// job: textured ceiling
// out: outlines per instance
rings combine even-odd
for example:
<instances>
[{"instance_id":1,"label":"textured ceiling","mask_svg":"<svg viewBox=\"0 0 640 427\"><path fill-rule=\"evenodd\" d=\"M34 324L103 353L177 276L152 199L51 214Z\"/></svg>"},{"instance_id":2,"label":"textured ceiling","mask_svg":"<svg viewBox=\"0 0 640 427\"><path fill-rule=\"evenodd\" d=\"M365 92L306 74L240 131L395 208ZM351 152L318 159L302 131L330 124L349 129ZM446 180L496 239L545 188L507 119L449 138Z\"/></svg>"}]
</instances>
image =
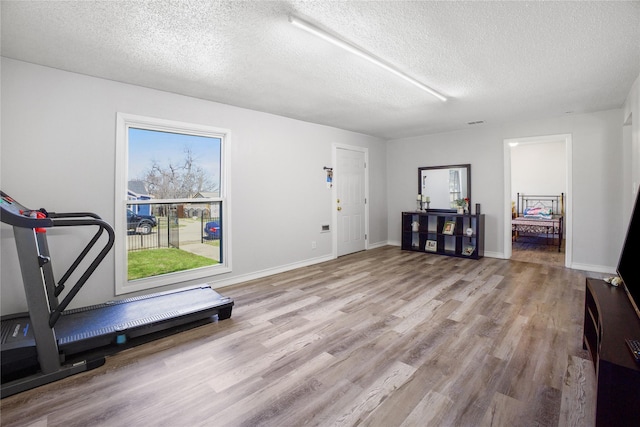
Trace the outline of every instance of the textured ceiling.
<instances>
[{"instance_id":1,"label":"textured ceiling","mask_svg":"<svg viewBox=\"0 0 640 427\"><path fill-rule=\"evenodd\" d=\"M489 126L515 120L555 117L569 112L580 113L621 107L640 70L640 2L539 2L321 1L5 1L1 3L1 47L3 56L56 68L177 93L378 136L389 139L468 128L467 122L482 120ZM350 41L450 98L444 103L382 69L298 29L287 21L291 13Z\"/></svg>"}]
</instances>

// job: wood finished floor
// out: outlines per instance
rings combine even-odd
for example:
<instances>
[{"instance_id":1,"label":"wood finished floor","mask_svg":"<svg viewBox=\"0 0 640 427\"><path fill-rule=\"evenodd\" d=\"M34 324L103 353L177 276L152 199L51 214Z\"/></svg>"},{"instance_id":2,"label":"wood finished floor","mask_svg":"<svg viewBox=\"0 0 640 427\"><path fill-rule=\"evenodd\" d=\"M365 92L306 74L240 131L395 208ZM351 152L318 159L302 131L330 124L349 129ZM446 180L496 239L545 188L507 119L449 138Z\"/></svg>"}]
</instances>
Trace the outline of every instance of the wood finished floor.
<instances>
[{"instance_id":1,"label":"wood finished floor","mask_svg":"<svg viewBox=\"0 0 640 427\"><path fill-rule=\"evenodd\" d=\"M1 400L1 426L389 426L594 426L595 391L593 367L581 345L585 277L583 272L540 264L485 258L478 261L410 252L387 246L219 290L236 301L232 317L110 356L103 367Z\"/></svg>"},{"instance_id":2,"label":"wood finished floor","mask_svg":"<svg viewBox=\"0 0 640 427\"><path fill-rule=\"evenodd\" d=\"M563 243L559 252L557 243L548 241L545 237L527 236L520 236L517 240L512 242L512 253L511 260L542 264L561 267L565 266L565 243Z\"/></svg>"}]
</instances>

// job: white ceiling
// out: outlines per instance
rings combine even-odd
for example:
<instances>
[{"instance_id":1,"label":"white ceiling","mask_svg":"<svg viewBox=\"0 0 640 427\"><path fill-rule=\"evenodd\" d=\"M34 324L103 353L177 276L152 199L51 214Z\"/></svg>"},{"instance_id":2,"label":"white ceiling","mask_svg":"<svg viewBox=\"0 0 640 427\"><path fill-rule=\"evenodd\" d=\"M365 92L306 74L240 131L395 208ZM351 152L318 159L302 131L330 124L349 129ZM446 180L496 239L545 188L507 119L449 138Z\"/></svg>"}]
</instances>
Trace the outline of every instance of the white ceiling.
<instances>
[{"instance_id":1,"label":"white ceiling","mask_svg":"<svg viewBox=\"0 0 640 427\"><path fill-rule=\"evenodd\" d=\"M580 113L621 107L640 70L640 2L465 2L385 1L10 1L1 1L1 47L3 56L79 73L135 84L391 139L468 128L468 122L483 120L489 126L515 120L555 117L571 112ZM444 103L382 69L298 29L287 21L291 13L341 36L450 98Z\"/></svg>"}]
</instances>

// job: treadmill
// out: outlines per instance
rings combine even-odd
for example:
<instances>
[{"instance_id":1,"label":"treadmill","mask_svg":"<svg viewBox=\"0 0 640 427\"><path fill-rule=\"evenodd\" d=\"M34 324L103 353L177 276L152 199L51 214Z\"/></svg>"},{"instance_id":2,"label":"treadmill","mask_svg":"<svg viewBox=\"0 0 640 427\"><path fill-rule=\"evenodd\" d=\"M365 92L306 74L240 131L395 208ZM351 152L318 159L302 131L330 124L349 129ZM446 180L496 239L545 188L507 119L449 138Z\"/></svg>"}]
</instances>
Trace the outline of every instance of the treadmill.
<instances>
[{"instance_id":1,"label":"treadmill","mask_svg":"<svg viewBox=\"0 0 640 427\"><path fill-rule=\"evenodd\" d=\"M129 347L212 321L230 318L234 301L219 294L206 284L191 286L175 290L118 300L80 308L65 310L70 303L112 248L115 234L112 227L97 215L89 212L59 213L28 209L0 190L0 221L14 227L13 229L29 312L2 316L1 323L0 359L2 372L1 397L5 397L101 366L105 363L105 356ZM47 230L54 227L92 227L98 230L59 281L55 281L46 235ZM64 290L66 283L79 266L88 264L85 270L75 274L80 276L60 302L58 298ZM90 260L84 260L95 246L98 253ZM95 245L100 241L104 242L102 247Z\"/></svg>"}]
</instances>

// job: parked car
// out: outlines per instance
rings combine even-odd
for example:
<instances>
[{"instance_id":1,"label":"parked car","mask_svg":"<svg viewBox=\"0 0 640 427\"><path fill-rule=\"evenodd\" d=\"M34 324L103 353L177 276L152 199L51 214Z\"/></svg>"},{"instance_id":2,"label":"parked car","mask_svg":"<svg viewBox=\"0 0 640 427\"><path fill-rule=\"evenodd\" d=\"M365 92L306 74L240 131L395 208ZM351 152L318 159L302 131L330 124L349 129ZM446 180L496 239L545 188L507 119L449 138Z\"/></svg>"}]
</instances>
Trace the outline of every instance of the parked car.
<instances>
[{"instance_id":1,"label":"parked car","mask_svg":"<svg viewBox=\"0 0 640 427\"><path fill-rule=\"evenodd\" d=\"M155 216L151 215L143 215L134 213L131 209L127 209L127 230L132 231L137 234L141 234L146 235L152 232L153 227L157 226L157 220Z\"/></svg>"},{"instance_id":2,"label":"parked car","mask_svg":"<svg viewBox=\"0 0 640 427\"><path fill-rule=\"evenodd\" d=\"M221 233L221 228L218 222L214 221L210 221L205 224L204 231L204 238L208 240L211 240L220 239Z\"/></svg>"}]
</instances>

